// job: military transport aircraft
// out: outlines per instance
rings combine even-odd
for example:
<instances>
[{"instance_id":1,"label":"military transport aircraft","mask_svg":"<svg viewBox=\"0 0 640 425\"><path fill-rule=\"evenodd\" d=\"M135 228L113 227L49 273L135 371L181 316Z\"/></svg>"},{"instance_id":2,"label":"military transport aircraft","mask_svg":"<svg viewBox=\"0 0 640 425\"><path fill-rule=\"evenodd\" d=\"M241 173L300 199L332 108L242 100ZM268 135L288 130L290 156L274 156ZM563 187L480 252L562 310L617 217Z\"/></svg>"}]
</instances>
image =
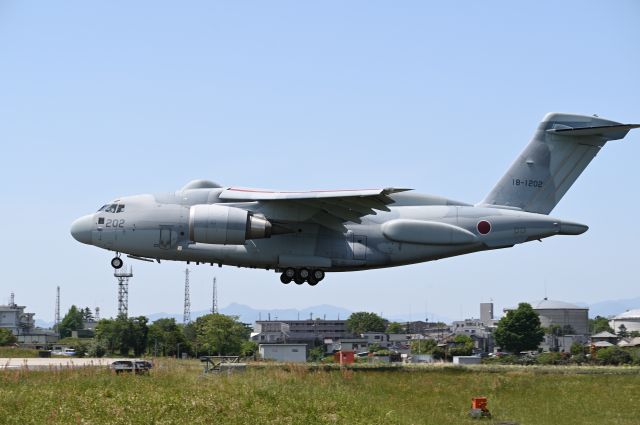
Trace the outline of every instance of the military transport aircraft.
<instances>
[{"instance_id":1,"label":"military transport aircraft","mask_svg":"<svg viewBox=\"0 0 640 425\"><path fill-rule=\"evenodd\" d=\"M580 235L589 228L585 225L558 219L548 215L573 183L607 141L621 139L638 124L623 124L593 116L552 113L545 116L528 145L485 198L474 205L435 196L415 194L408 189L390 188L353 190L279 191L221 186L206 180L194 180L176 192L121 197L106 204L95 213L83 216L72 223L71 234L78 241L116 252L110 264L117 269L123 266L121 252L135 259L150 261L170 260L267 269L280 273L281 282L315 285L325 277L325 272L352 271L397 266L440 259L485 250L503 248L556 235Z\"/></svg>"}]
</instances>

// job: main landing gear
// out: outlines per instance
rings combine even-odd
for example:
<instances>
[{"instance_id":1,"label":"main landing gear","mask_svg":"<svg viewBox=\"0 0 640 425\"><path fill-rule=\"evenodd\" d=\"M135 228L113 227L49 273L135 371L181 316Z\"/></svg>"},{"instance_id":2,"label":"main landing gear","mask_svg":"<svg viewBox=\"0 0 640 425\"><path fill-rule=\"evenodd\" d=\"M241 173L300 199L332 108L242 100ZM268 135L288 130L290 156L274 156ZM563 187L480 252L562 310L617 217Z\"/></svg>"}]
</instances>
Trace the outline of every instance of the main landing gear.
<instances>
[{"instance_id":1,"label":"main landing gear","mask_svg":"<svg viewBox=\"0 0 640 425\"><path fill-rule=\"evenodd\" d=\"M120 255L118 252L115 257L111 260L111 266L115 269L119 269L123 267L123 261L120 257Z\"/></svg>"},{"instance_id":2,"label":"main landing gear","mask_svg":"<svg viewBox=\"0 0 640 425\"><path fill-rule=\"evenodd\" d=\"M306 281L310 286L314 286L324 279L325 275L324 271L320 270L315 270L311 271L306 268L297 269L291 268L286 268L281 275L280 279L283 284L289 284L292 280L298 285L302 285Z\"/></svg>"}]
</instances>

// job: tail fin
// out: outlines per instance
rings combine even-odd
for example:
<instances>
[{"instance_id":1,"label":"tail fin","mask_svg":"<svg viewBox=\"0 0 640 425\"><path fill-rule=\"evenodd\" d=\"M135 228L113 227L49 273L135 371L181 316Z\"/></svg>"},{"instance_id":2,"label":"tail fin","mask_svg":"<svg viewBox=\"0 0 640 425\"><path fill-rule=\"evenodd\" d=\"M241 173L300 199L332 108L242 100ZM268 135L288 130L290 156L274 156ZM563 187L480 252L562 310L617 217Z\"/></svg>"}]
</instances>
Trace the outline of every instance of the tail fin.
<instances>
[{"instance_id":1,"label":"tail fin","mask_svg":"<svg viewBox=\"0 0 640 425\"><path fill-rule=\"evenodd\" d=\"M492 190L479 205L495 205L513 207L526 211L545 214L550 213L571 186L607 141L622 139L631 129L640 127L638 124L623 124L593 116L578 115L558 113L548 113L538 127L531 141Z\"/></svg>"}]
</instances>

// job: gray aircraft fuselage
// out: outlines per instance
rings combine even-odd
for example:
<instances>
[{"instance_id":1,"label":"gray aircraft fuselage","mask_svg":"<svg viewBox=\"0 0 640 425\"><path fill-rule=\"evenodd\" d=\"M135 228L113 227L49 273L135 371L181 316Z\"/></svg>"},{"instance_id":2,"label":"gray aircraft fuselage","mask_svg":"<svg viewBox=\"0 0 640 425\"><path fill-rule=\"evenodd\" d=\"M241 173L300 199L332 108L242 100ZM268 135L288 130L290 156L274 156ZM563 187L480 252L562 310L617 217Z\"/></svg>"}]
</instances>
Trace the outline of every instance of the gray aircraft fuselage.
<instances>
[{"instance_id":1,"label":"gray aircraft fuselage","mask_svg":"<svg viewBox=\"0 0 640 425\"><path fill-rule=\"evenodd\" d=\"M434 260L485 250L503 248L556 235L577 235L586 231L588 226L557 219L547 215L607 140L622 139L630 129L638 127L589 116L549 113L537 129L533 139L504 176L482 202L472 205L434 196L416 194L399 189L348 191L283 192L221 187L211 182L200 180L192 182L180 190L169 194L125 196L112 201L97 212L80 218L73 223L71 233L78 241L118 253L125 253L136 259L171 260L268 269L283 272L282 281L315 284L324 277L324 272L351 271L403 265ZM111 264L118 268L123 264L119 260Z\"/></svg>"}]
</instances>

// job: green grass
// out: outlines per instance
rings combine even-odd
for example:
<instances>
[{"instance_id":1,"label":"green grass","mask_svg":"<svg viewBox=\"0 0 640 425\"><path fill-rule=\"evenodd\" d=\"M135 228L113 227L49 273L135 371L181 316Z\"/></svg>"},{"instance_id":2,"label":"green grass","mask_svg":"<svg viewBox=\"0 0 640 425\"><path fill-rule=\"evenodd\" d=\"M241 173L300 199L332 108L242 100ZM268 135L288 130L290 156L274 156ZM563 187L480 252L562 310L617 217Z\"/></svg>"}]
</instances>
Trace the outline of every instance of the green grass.
<instances>
[{"instance_id":1,"label":"green grass","mask_svg":"<svg viewBox=\"0 0 640 425\"><path fill-rule=\"evenodd\" d=\"M0 347L0 358L31 358L38 357L38 350L26 348L12 347Z\"/></svg>"},{"instance_id":2,"label":"green grass","mask_svg":"<svg viewBox=\"0 0 640 425\"><path fill-rule=\"evenodd\" d=\"M468 417L471 397L487 395L493 419L479 421L485 423L513 422L522 424L638 424L640 407L640 368L488 367L471 368L439 367L401 368L390 370L363 368L340 370L309 369L305 366L277 366L251 367L245 372L230 376L202 375L200 365L194 361L161 360L149 376L115 375L104 369L92 368L43 371L9 371L0 373L0 422L11 424L67 423L112 424L212 424L452 424L479 423Z\"/></svg>"}]
</instances>

